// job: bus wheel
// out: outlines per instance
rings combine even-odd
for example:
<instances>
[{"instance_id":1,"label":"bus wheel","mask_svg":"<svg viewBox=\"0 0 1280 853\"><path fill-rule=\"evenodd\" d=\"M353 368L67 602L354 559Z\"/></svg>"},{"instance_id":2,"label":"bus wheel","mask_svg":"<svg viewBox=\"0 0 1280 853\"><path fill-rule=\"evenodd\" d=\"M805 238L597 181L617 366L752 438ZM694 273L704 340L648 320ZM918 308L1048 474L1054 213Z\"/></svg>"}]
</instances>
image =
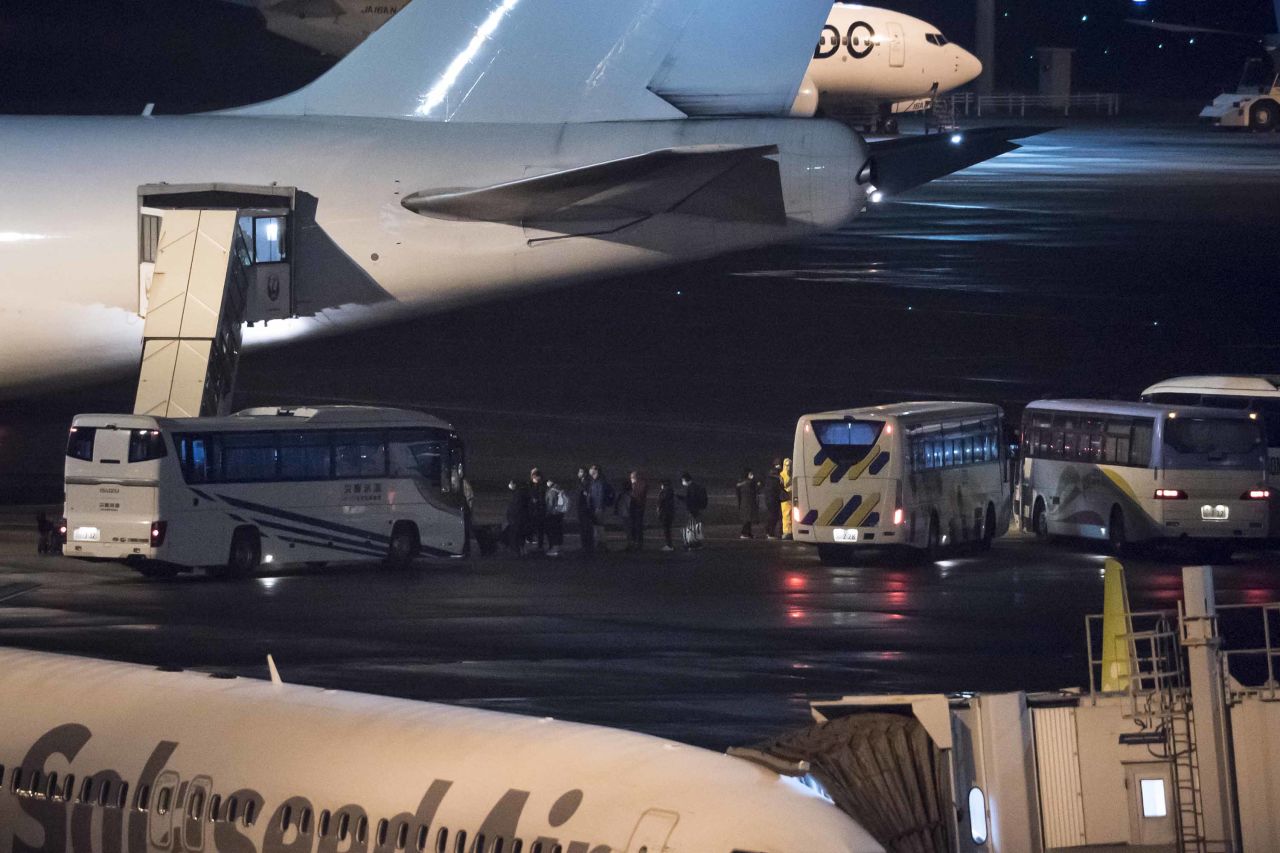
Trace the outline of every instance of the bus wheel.
<instances>
[{"instance_id":1,"label":"bus wheel","mask_svg":"<svg viewBox=\"0 0 1280 853\"><path fill-rule=\"evenodd\" d=\"M979 549L982 551L990 551L995 534L996 516L993 505L989 504L987 508L981 537L979 541Z\"/></svg>"},{"instance_id":2,"label":"bus wheel","mask_svg":"<svg viewBox=\"0 0 1280 853\"><path fill-rule=\"evenodd\" d=\"M256 529L251 527L243 527L236 530L233 536L226 568L225 577L240 579L250 577L256 573L261 560L261 548L260 535Z\"/></svg>"},{"instance_id":3,"label":"bus wheel","mask_svg":"<svg viewBox=\"0 0 1280 853\"><path fill-rule=\"evenodd\" d=\"M420 550L420 540L416 525L409 522L398 522L393 529L391 540L385 563L391 568L400 569L408 568Z\"/></svg>"},{"instance_id":4,"label":"bus wheel","mask_svg":"<svg viewBox=\"0 0 1280 853\"><path fill-rule=\"evenodd\" d=\"M936 513L931 513L929 520L925 555L928 561L933 562L942 558L943 554L943 549L941 543L940 523Z\"/></svg>"},{"instance_id":5,"label":"bus wheel","mask_svg":"<svg viewBox=\"0 0 1280 853\"><path fill-rule=\"evenodd\" d=\"M1108 539L1111 552L1117 556L1123 556L1127 549L1127 538L1123 510L1118 506L1113 506L1110 515L1108 533Z\"/></svg>"},{"instance_id":6,"label":"bus wheel","mask_svg":"<svg viewBox=\"0 0 1280 853\"><path fill-rule=\"evenodd\" d=\"M1047 521L1047 513L1043 500L1038 498L1035 504L1033 512L1032 529L1036 538L1046 542L1050 537Z\"/></svg>"}]
</instances>

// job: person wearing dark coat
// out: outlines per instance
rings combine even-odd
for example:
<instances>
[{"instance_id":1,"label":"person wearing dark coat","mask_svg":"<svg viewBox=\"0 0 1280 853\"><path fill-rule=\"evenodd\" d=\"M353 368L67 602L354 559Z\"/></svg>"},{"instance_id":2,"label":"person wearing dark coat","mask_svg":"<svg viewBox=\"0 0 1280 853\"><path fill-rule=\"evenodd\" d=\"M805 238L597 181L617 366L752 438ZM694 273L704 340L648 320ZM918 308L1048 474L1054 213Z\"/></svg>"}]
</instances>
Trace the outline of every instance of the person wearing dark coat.
<instances>
[{"instance_id":1,"label":"person wearing dark coat","mask_svg":"<svg viewBox=\"0 0 1280 853\"><path fill-rule=\"evenodd\" d=\"M751 469L745 469L742 478L736 485L739 521L742 525L739 539L749 539L753 538L752 526L759 521L759 505L758 500L760 489L760 485Z\"/></svg>"},{"instance_id":2,"label":"person wearing dark coat","mask_svg":"<svg viewBox=\"0 0 1280 853\"><path fill-rule=\"evenodd\" d=\"M686 534L685 548L690 549L700 548L703 542L702 523L701 519L702 513L708 506L709 500L705 487L695 481L690 473L686 472L680 477L685 492L677 497L685 504L689 519Z\"/></svg>"},{"instance_id":3,"label":"person wearing dark coat","mask_svg":"<svg viewBox=\"0 0 1280 853\"><path fill-rule=\"evenodd\" d=\"M513 478L509 483L510 497L506 512L506 526L504 530L504 540L509 550L517 556L523 556L526 532L528 528L529 508L529 499L528 490L523 487Z\"/></svg>"},{"instance_id":4,"label":"person wearing dark coat","mask_svg":"<svg viewBox=\"0 0 1280 853\"><path fill-rule=\"evenodd\" d=\"M781 476L782 470L781 460L775 460L774 464L766 479L763 491L766 519L766 539L780 539L782 535L782 503L786 498Z\"/></svg>"},{"instance_id":5,"label":"person wearing dark coat","mask_svg":"<svg viewBox=\"0 0 1280 853\"><path fill-rule=\"evenodd\" d=\"M588 471L589 482L588 486L589 500L594 528L593 534L594 549L602 552L608 550L605 541L604 521L608 512L614 509L615 503L615 496L614 489L604 476L599 465L592 465Z\"/></svg>"},{"instance_id":6,"label":"person wearing dark coat","mask_svg":"<svg viewBox=\"0 0 1280 853\"><path fill-rule=\"evenodd\" d=\"M664 478L660 484L660 490L657 500L657 508L658 516L663 532L665 542L662 551L674 551L672 531L675 515L675 494L670 480Z\"/></svg>"},{"instance_id":7,"label":"person wearing dark coat","mask_svg":"<svg viewBox=\"0 0 1280 853\"><path fill-rule=\"evenodd\" d=\"M542 551L544 547L547 533L546 529L547 509L546 499L547 487L539 469L535 467L530 470L530 481L526 491L529 503L528 520L528 525L526 529L526 537L527 541L534 543L537 550Z\"/></svg>"},{"instance_id":8,"label":"person wearing dark coat","mask_svg":"<svg viewBox=\"0 0 1280 853\"><path fill-rule=\"evenodd\" d=\"M642 549L643 543L647 497L647 483L638 471L630 471L627 487L629 498L626 509L626 517L628 524L628 550L638 551Z\"/></svg>"},{"instance_id":9,"label":"person wearing dark coat","mask_svg":"<svg viewBox=\"0 0 1280 853\"><path fill-rule=\"evenodd\" d=\"M590 554L594 551L595 539L595 519L592 508L591 488L592 482L586 468L579 468L577 478L578 484L576 498L576 508L581 549L584 554Z\"/></svg>"}]
</instances>

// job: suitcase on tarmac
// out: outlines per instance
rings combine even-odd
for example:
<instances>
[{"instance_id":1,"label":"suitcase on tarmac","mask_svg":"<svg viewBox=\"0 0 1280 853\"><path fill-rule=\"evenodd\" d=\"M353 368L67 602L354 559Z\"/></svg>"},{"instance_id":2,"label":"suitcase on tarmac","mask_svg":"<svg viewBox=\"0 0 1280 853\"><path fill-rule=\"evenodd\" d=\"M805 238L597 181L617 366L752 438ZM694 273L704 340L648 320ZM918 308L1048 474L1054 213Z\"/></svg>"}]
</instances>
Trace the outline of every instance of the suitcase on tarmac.
<instances>
[{"instance_id":1,"label":"suitcase on tarmac","mask_svg":"<svg viewBox=\"0 0 1280 853\"><path fill-rule=\"evenodd\" d=\"M695 520L691 520L685 524L683 531L683 540L685 548L695 548L701 546L703 538L703 526L701 521Z\"/></svg>"}]
</instances>

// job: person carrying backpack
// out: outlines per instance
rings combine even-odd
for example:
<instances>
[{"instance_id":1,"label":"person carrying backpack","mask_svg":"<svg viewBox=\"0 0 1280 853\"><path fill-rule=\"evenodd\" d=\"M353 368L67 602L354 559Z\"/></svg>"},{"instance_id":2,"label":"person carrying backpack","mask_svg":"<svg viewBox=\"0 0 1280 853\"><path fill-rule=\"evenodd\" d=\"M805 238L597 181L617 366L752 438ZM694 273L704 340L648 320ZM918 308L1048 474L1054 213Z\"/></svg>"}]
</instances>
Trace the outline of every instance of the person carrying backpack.
<instances>
[{"instance_id":1,"label":"person carrying backpack","mask_svg":"<svg viewBox=\"0 0 1280 853\"><path fill-rule=\"evenodd\" d=\"M703 532L702 515L708 505L708 497L705 488L700 484L694 481L690 473L686 472L680 477L685 492L677 497L685 504L689 519L684 532L685 549L695 549L701 547L704 539Z\"/></svg>"}]
</instances>

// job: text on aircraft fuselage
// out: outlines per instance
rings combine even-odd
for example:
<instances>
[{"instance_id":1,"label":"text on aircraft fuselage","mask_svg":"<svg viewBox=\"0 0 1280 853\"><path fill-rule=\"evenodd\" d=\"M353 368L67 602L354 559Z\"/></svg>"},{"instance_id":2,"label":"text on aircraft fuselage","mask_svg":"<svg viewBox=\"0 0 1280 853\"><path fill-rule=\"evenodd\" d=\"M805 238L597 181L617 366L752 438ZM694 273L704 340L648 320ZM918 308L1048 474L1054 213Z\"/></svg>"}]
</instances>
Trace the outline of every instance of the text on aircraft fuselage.
<instances>
[{"instance_id":1,"label":"text on aircraft fuselage","mask_svg":"<svg viewBox=\"0 0 1280 853\"><path fill-rule=\"evenodd\" d=\"M843 38L839 30L832 24L824 25L823 32L815 49L814 59L826 59L835 55L843 43L851 57L858 59L866 58L875 48L875 29L866 21L856 21L850 24ZM831 42L828 47L828 34Z\"/></svg>"},{"instance_id":2,"label":"text on aircraft fuselage","mask_svg":"<svg viewBox=\"0 0 1280 853\"><path fill-rule=\"evenodd\" d=\"M271 805L258 791L247 787L218 791L208 774L185 779L166 767L180 745L175 741L160 741L137 773L126 776L111 768L83 774L74 790L75 775L69 773L60 779L45 767L56 756L71 764L93 735L85 725L69 723L51 729L34 743L19 766L12 768L11 785L0 786L0 796L14 796L20 812L32 820L0 828L0 848L22 853L99 850L114 853L339 853L392 853L418 847L418 833L428 826L431 845L444 826L436 817L454 782L433 779L415 810L383 818L354 803L325 808L298 794ZM450 826L450 844L465 831L469 851L476 851L478 839L513 841L531 791L508 789L495 803L479 826ZM546 820L556 832L570 820L584 801L583 790L573 789L556 798ZM614 853L609 845L541 835L529 842L545 850L561 849L568 853ZM254 827L262 839L261 848L247 832Z\"/></svg>"}]
</instances>

